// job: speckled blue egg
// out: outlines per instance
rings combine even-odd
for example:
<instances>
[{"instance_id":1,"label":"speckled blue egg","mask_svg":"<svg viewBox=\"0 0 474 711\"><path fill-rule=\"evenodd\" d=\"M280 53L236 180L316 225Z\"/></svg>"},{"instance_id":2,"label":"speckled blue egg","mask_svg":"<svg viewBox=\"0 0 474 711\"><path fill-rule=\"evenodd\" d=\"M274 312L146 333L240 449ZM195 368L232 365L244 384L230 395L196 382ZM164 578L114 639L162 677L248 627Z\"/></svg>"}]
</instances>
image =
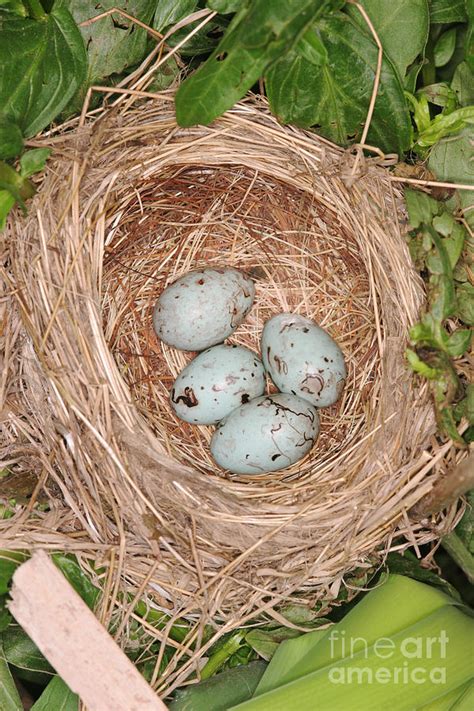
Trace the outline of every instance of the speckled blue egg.
<instances>
[{"instance_id":1,"label":"speckled blue egg","mask_svg":"<svg viewBox=\"0 0 474 711\"><path fill-rule=\"evenodd\" d=\"M263 363L274 383L282 392L291 393L303 398L318 408L329 406L335 403L341 395L347 375L343 353L337 344L327 332L310 319L296 314L284 313L276 316L267 321L263 329L261 343Z\"/></svg>"},{"instance_id":2,"label":"speckled blue egg","mask_svg":"<svg viewBox=\"0 0 474 711\"><path fill-rule=\"evenodd\" d=\"M178 376L173 385L170 398L172 407L177 415L183 420L195 424L208 425L215 424L223 419L233 410L264 393L266 380L263 364L256 354L247 348L235 345L217 345L201 353L184 368Z\"/></svg>"},{"instance_id":3,"label":"speckled blue egg","mask_svg":"<svg viewBox=\"0 0 474 711\"><path fill-rule=\"evenodd\" d=\"M306 401L292 394L279 393L268 396L262 396L252 400L230 413L218 426L212 438L210 446L212 456L218 465L232 473L252 475L275 471L288 467L304 457L315 443L319 433L319 418L316 409Z\"/></svg>"},{"instance_id":4,"label":"speckled blue egg","mask_svg":"<svg viewBox=\"0 0 474 711\"><path fill-rule=\"evenodd\" d=\"M163 342L178 349L188 351L200 351L222 342L225 338L229 337L250 311L255 297L255 284L245 273L233 268L207 268L189 272L167 287L157 300L153 315L153 325L156 333Z\"/></svg>"}]
</instances>

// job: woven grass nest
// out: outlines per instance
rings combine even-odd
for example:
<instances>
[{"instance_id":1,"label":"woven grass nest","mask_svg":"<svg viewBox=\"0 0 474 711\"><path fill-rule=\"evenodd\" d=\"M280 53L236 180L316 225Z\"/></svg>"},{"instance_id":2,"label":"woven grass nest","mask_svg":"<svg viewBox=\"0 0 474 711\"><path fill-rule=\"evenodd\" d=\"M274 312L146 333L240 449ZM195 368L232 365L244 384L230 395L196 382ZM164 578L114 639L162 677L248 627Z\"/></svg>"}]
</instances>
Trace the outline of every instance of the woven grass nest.
<instances>
[{"instance_id":1,"label":"woven grass nest","mask_svg":"<svg viewBox=\"0 0 474 711\"><path fill-rule=\"evenodd\" d=\"M261 100L245 100L210 126L181 130L175 123L171 91L152 99L128 102L39 142L54 148L47 173L26 220L13 220L9 225L11 277L22 324L22 361L16 418L10 425L39 455L60 509L71 513L63 520L56 514L51 529L72 542L75 528L90 537L90 549L116 545L124 577L172 613L228 622L225 629L279 606L290 597L310 603L336 595L348 572L380 561L395 537L405 536L411 545L430 541L453 522L453 512L424 523L410 522L407 512L428 492L452 450L436 443L434 418L426 391L417 387L403 357L409 325L417 319L423 300L423 286L413 267L400 228L403 218L401 196L384 170L369 162L351 188L346 184L347 154L318 136L279 125ZM253 275L257 293L254 309L230 340L257 350L263 322L276 312L293 311L312 318L329 330L346 354L349 376L341 402L321 413L322 432L318 444L305 459L287 470L257 477L230 477L213 464L208 447L213 428L189 426L175 418L168 401L171 382L192 356L166 347L154 336L151 319L154 302L165 286L190 269L210 265L235 266ZM35 540L30 528L29 545L45 542L45 531Z\"/></svg>"}]
</instances>

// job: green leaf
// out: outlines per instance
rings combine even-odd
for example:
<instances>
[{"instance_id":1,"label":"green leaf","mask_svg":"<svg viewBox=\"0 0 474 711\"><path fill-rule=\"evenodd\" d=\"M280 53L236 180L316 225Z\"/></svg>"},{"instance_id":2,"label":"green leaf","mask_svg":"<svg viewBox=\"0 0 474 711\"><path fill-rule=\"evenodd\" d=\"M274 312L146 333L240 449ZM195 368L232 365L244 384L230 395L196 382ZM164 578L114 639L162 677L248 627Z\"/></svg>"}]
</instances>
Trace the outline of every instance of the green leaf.
<instances>
[{"instance_id":1,"label":"green leaf","mask_svg":"<svg viewBox=\"0 0 474 711\"><path fill-rule=\"evenodd\" d=\"M233 19L222 41L204 64L181 84L176 96L176 114L179 125L186 126L209 123L243 97L270 64L284 52L291 50L308 28L311 22L323 13L331 4L331 0L275 0L271 4L266 0L255 0L248 6L243 6Z\"/></svg>"},{"instance_id":2,"label":"green leaf","mask_svg":"<svg viewBox=\"0 0 474 711\"><path fill-rule=\"evenodd\" d=\"M430 224L432 220L433 216L437 215L440 211L440 204L434 199L427 194L419 191L406 188L404 194L409 220L409 228L416 229L423 223Z\"/></svg>"},{"instance_id":3,"label":"green leaf","mask_svg":"<svg viewBox=\"0 0 474 711\"><path fill-rule=\"evenodd\" d=\"M42 171L44 169L47 160L51 153L51 149L47 148L39 148L35 149L31 149L23 154L20 159L20 173L23 178L27 178L38 172Z\"/></svg>"},{"instance_id":4,"label":"green leaf","mask_svg":"<svg viewBox=\"0 0 474 711\"><path fill-rule=\"evenodd\" d=\"M1 638L1 633L9 626L13 619L6 606L7 595L2 595L0 598L0 640Z\"/></svg>"},{"instance_id":5,"label":"green leaf","mask_svg":"<svg viewBox=\"0 0 474 711\"><path fill-rule=\"evenodd\" d=\"M93 585L89 578L82 570L76 561L75 557L57 553L51 556L52 560L65 576L74 589L86 603L89 608L93 610L101 594L101 590Z\"/></svg>"},{"instance_id":6,"label":"green leaf","mask_svg":"<svg viewBox=\"0 0 474 711\"><path fill-rule=\"evenodd\" d=\"M467 506L466 510L461 520L455 528L455 532L470 553L474 553L474 489L466 494ZM474 385L470 385L474 395Z\"/></svg>"},{"instance_id":7,"label":"green leaf","mask_svg":"<svg viewBox=\"0 0 474 711\"><path fill-rule=\"evenodd\" d=\"M242 0L207 0L206 6L212 10L218 12L222 14L227 14L235 12L240 8L242 4Z\"/></svg>"},{"instance_id":8,"label":"green leaf","mask_svg":"<svg viewBox=\"0 0 474 711\"><path fill-rule=\"evenodd\" d=\"M429 158L428 167L439 180L474 185L474 168L472 128L468 127L458 134L445 138L433 146ZM474 203L474 191L458 191L458 198L460 205L466 209L465 217L469 225L474 229L474 211L471 207Z\"/></svg>"},{"instance_id":9,"label":"green leaf","mask_svg":"<svg viewBox=\"0 0 474 711\"><path fill-rule=\"evenodd\" d=\"M59 676L55 676L48 684L37 701L31 706L31 711L77 711L79 706L79 696L71 691L65 683Z\"/></svg>"},{"instance_id":10,"label":"green leaf","mask_svg":"<svg viewBox=\"0 0 474 711\"><path fill-rule=\"evenodd\" d=\"M456 110L448 114L438 114L431 122L430 126L419 134L416 146L423 148L432 146L448 136L457 133L469 125L474 123L474 106L468 106Z\"/></svg>"},{"instance_id":11,"label":"green leaf","mask_svg":"<svg viewBox=\"0 0 474 711\"><path fill-rule=\"evenodd\" d=\"M457 311L458 317L466 324L470 326L474 326L474 286L468 282L466 282L456 287Z\"/></svg>"},{"instance_id":12,"label":"green leaf","mask_svg":"<svg viewBox=\"0 0 474 711\"><path fill-rule=\"evenodd\" d=\"M461 62L456 69L451 83L451 87L455 94L460 105L463 106L474 105L474 72L467 62Z\"/></svg>"},{"instance_id":13,"label":"green leaf","mask_svg":"<svg viewBox=\"0 0 474 711\"><path fill-rule=\"evenodd\" d=\"M6 224L6 220L10 211L15 204L15 199L10 192L6 190L0 189L0 231L3 230Z\"/></svg>"},{"instance_id":14,"label":"green leaf","mask_svg":"<svg viewBox=\"0 0 474 711\"><path fill-rule=\"evenodd\" d=\"M126 68L134 65L142 59L146 51L147 34L145 30L121 15L117 13L105 17L89 25L80 28L83 39L87 48L88 64L87 82L90 84L98 82L114 74L121 74ZM114 0L102 0L98 3L94 0L66 0L65 4L70 6L71 13L78 24L112 8L118 6ZM150 24L156 4L155 0L126 0L118 5L123 10L146 24Z\"/></svg>"},{"instance_id":15,"label":"green leaf","mask_svg":"<svg viewBox=\"0 0 474 711\"><path fill-rule=\"evenodd\" d=\"M4 595L8 591L13 574L18 566L27 559L28 555L17 551L0 550L0 595Z\"/></svg>"},{"instance_id":16,"label":"green leaf","mask_svg":"<svg viewBox=\"0 0 474 711\"><path fill-rule=\"evenodd\" d=\"M8 191L15 201L19 203L24 213L26 212L25 200L33 196L36 190L33 184L28 179L24 178L9 165L1 160L0 163L0 190Z\"/></svg>"},{"instance_id":17,"label":"green leaf","mask_svg":"<svg viewBox=\"0 0 474 711\"><path fill-rule=\"evenodd\" d=\"M27 17L27 11L22 1L20 0L0 0L0 11L7 12L23 17Z\"/></svg>"},{"instance_id":18,"label":"green leaf","mask_svg":"<svg viewBox=\"0 0 474 711\"><path fill-rule=\"evenodd\" d=\"M453 56L456 45L456 36L457 28L450 28L441 35L434 48L434 59L436 67L441 67L447 64Z\"/></svg>"},{"instance_id":19,"label":"green leaf","mask_svg":"<svg viewBox=\"0 0 474 711\"><path fill-rule=\"evenodd\" d=\"M378 53L375 43L361 32L351 19L341 12L324 18L315 25L314 29L327 50L328 60L322 67L317 68L296 52L289 52L269 69L266 78L266 88L272 110L284 123L292 123L307 128L312 128L338 144L345 145L360 140L372 92ZM402 154L410 146L411 128L409 114L400 80L390 61L385 58L382 67L380 87L368 137L368 143L376 145L386 152L395 151Z\"/></svg>"},{"instance_id":20,"label":"green leaf","mask_svg":"<svg viewBox=\"0 0 474 711\"><path fill-rule=\"evenodd\" d=\"M376 0L359 0L360 4L364 7L377 33L385 52L388 56L398 71L401 79L405 77L408 68L423 51L428 38L429 26L429 9L427 0ZM353 19L368 35L372 36L366 22L357 8L353 6L347 6L347 11Z\"/></svg>"},{"instance_id":21,"label":"green leaf","mask_svg":"<svg viewBox=\"0 0 474 711\"><path fill-rule=\"evenodd\" d=\"M0 30L2 38L0 45L0 65L2 69L0 76L0 104L4 115L17 123L27 138L39 132L55 118L68 102L85 77L87 60L84 45L77 27L69 12L61 6L55 7L45 20L39 21L10 17L0 14Z\"/></svg>"},{"instance_id":22,"label":"green leaf","mask_svg":"<svg viewBox=\"0 0 474 711\"><path fill-rule=\"evenodd\" d=\"M23 138L21 130L17 124L0 116L0 159L6 160L13 158L20 153L23 147Z\"/></svg>"},{"instance_id":23,"label":"green leaf","mask_svg":"<svg viewBox=\"0 0 474 711\"><path fill-rule=\"evenodd\" d=\"M268 662L273 656L280 643L285 640L301 636L301 632L292 628L284 627L279 627L272 630L256 629L249 632L245 638L246 642L254 649L257 654Z\"/></svg>"},{"instance_id":24,"label":"green leaf","mask_svg":"<svg viewBox=\"0 0 474 711\"><path fill-rule=\"evenodd\" d=\"M457 96L453 89L445 82L441 82L423 87L419 90L418 95L424 95L431 104L445 108L447 113L456 109L458 103Z\"/></svg>"},{"instance_id":25,"label":"green leaf","mask_svg":"<svg viewBox=\"0 0 474 711\"><path fill-rule=\"evenodd\" d=\"M472 338L472 333L470 329L458 329L450 336L446 348L447 353L453 357L458 357L464 354L469 349Z\"/></svg>"},{"instance_id":26,"label":"green leaf","mask_svg":"<svg viewBox=\"0 0 474 711\"><path fill-rule=\"evenodd\" d=\"M439 378L441 374L439 370L430 366L424 361L420 358L416 352L410 349L406 349L406 354L407 360L409 364L413 371L426 378L430 380L435 380Z\"/></svg>"},{"instance_id":27,"label":"green leaf","mask_svg":"<svg viewBox=\"0 0 474 711\"><path fill-rule=\"evenodd\" d=\"M18 677L32 681L36 683L43 683L48 682L54 670L33 642L18 624L12 623L2 634L3 648L4 656L6 660L11 666L15 667L15 672Z\"/></svg>"},{"instance_id":28,"label":"green leaf","mask_svg":"<svg viewBox=\"0 0 474 711\"><path fill-rule=\"evenodd\" d=\"M3 711L23 711L23 704L22 704L12 676L7 663L3 657L1 641L0 642L0 709Z\"/></svg>"},{"instance_id":29,"label":"green leaf","mask_svg":"<svg viewBox=\"0 0 474 711\"><path fill-rule=\"evenodd\" d=\"M441 24L459 22L464 22L467 20L465 0L431 0L430 9L430 19L432 24Z\"/></svg>"},{"instance_id":30,"label":"green leaf","mask_svg":"<svg viewBox=\"0 0 474 711\"><path fill-rule=\"evenodd\" d=\"M196 10L198 4L198 0L159 0L156 6L156 10L153 20L153 28L162 33ZM221 12L221 10L216 11Z\"/></svg>"},{"instance_id":31,"label":"green leaf","mask_svg":"<svg viewBox=\"0 0 474 711\"><path fill-rule=\"evenodd\" d=\"M455 587L439 575L432 570L422 566L419 559L409 549L402 554L393 552L388 554L386 561L386 565L390 573L403 575L438 588L447 595L457 600L461 599L459 594Z\"/></svg>"},{"instance_id":32,"label":"green leaf","mask_svg":"<svg viewBox=\"0 0 474 711\"><path fill-rule=\"evenodd\" d=\"M319 37L311 27L302 37L296 45L295 51L310 63L318 67L324 65L328 60L328 54L324 45Z\"/></svg>"},{"instance_id":33,"label":"green leaf","mask_svg":"<svg viewBox=\"0 0 474 711\"><path fill-rule=\"evenodd\" d=\"M245 666L237 667L223 672L203 682L185 687L177 691L174 699L169 705L169 711L225 711L235 705L243 702L251 698L267 666L263 661L254 661Z\"/></svg>"}]
</instances>

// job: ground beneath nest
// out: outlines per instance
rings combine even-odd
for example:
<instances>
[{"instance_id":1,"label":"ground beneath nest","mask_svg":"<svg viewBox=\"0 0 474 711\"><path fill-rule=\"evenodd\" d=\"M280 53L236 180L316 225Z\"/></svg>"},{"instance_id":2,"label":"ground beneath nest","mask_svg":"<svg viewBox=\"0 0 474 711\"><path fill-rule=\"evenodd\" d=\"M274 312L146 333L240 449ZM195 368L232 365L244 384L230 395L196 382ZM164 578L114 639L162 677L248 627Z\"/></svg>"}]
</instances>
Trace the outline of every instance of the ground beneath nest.
<instances>
[{"instance_id":1,"label":"ground beneath nest","mask_svg":"<svg viewBox=\"0 0 474 711\"><path fill-rule=\"evenodd\" d=\"M155 179L136 186L134 197L118 211L112 208L109 212L103 283L103 320L106 339L139 411L145 417L165 451L171 458L207 473L224 476L210 457L209 442L214 428L189 425L176 418L168 402L173 380L194 355L177 351L159 342L152 328L152 310L157 297L168 284L191 269L207 266L233 266L248 272L256 282L256 301L249 315L228 342L244 345L259 353L259 339L264 322L274 314L289 310L310 317L329 331L343 349L348 367L348 379L342 399L334 406L321 411L321 436L311 452L293 467L266 476L283 482L313 474L318 465L327 465L363 428L369 414L369 400L379 368L374 311L367 271L356 240L324 205L304 192L245 168L193 168L176 166ZM275 391L269 382L269 392Z\"/></svg>"}]
</instances>

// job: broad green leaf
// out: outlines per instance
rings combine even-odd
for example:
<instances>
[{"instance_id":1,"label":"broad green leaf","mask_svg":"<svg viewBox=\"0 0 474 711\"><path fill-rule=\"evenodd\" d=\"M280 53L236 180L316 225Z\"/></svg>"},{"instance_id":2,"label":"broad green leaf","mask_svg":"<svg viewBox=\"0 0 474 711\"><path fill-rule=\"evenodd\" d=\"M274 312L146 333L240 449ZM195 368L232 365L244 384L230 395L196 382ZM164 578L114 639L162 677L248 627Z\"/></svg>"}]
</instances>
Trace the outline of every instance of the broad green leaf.
<instances>
[{"instance_id":1,"label":"broad green leaf","mask_svg":"<svg viewBox=\"0 0 474 711\"><path fill-rule=\"evenodd\" d=\"M37 683L46 683L54 673L53 669L34 643L17 623L12 623L2 634L3 650L4 656L8 663L15 668L15 672L17 676Z\"/></svg>"},{"instance_id":2,"label":"broad green leaf","mask_svg":"<svg viewBox=\"0 0 474 711\"><path fill-rule=\"evenodd\" d=\"M320 68L314 66L295 51L290 52L273 64L266 75L266 88L272 110L284 123L292 123L307 128L312 128L338 144L345 145L360 140L372 92L378 53L375 43L359 30L350 18L341 12L323 18L314 26L314 30L326 48L329 60ZM367 142L379 147L386 152L404 153L410 145L411 125L403 90L396 71L386 57L383 62L380 86Z\"/></svg>"},{"instance_id":3,"label":"broad green leaf","mask_svg":"<svg viewBox=\"0 0 474 711\"><path fill-rule=\"evenodd\" d=\"M296 45L295 51L312 64L319 67L328 62L328 55L324 45L317 34L316 34L311 27L302 37Z\"/></svg>"},{"instance_id":4,"label":"broad green leaf","mask_svg":"<svg viewBox=\"0 0 474 711\"><path fill-rule=\"evenodd\" d=\"M181 84L176 96L176 114L179 125L184 126L209 123L243 97L270 64L284 52L291 50L308 28L331 4L331 0L275 0L271 4L266 0L255 0L248 6L243 6L233 19L222 41L204 64Z\"/></svg>"},{"instance_id":5,"label":"broad green leaf","mask_svg":"<svg viewBox=\"0 0 474 711\"><path fill-rule=\"evenodd\" d=\"M469 125L474 124L474 106L468 106L456 110L448 114L438 114L431 122L429 127L420 132L416 145L423 149L434 145L447 136L457 133Z\"/></svg>"},{"instance_id":6,"label":"broad green leaf","mask_svg":"<svg viewBox=\"0 0 474 711\"><path fill-rule=\"evenodd\" d=\"M65 576L68 581L88 606L89 608L93 610L101 594L100 589L94 586L86 574L82 570L73 556L56 553L51 556L52 560Z\"/></svg>"},{"instance_id":7,"label":"broad green leaf","mask_svg":"<svg viewBox=\"0 0 474 711\"><path fill-rule=\"evenodd\" d=\"M466 324L470 326L474 326L474 286L467 281L456 288L457 312L460 319Z\"/></svg>"},{"instance_id":8,"label":"broad green leaf","mask_svg":"<svg viewBox=\"0 0 474 711\"><path fill-rule=\"evenodd\" d=\"M15 204L15 199L10 192L6 190L0 189L0 231L3 230L6 224L6 220L10 211ZM1 513L0 514L0 518L2 518ZM1 586L1 580L0 582L0 588Z\"/></svg>"},{"instance_id":9,"label":"broad green leaf","mask_svg":"<svg viewBox=\"0 0 474 711\"><path fill-rule=\"evenodd\" d=\"M21 17L27 17L27 11L22 1L20 0L0 0L0 11L8 12L17 15Z\"/></svg>"},{"instance_id":10,"label":"broad green leaf","mask_svg":"<svg viewBox=\"0 0 474 711\"><path fill-rule=\"evenodd\" d=\"M441 35L434 48L434 59L436 67L441 67L447 64L451 59L454 53L456 45L456 28L450 28Z\"/></svg>"},{"instance_id":11,"label":"broad green leaf","mask_svg":"<svg viewBox=\"0 0 474 711\"><path fill-rule=\"evenodd\" d=\"M213 51L221 40L229 24L229 19L222 15L218 15L212 20L208 22L190 38L187 36L202 22L202 18L191 23L173 33L167 40L167 44L172 47L186 39L186 41L181 47L179 51L180 55L186 57L198 57L196 64L200 64L202 60L202 55L206 55Z\"/></svg>"},{"instance_id":12,"label":"broad green leaf","mask_svg":"<svg viewBox=\"0 0 474 711\"><path fill-rule=\"evenodd\" d=\"M177 691L173 700L169 705L169 711L225 711L232 706L243 702L251 698L267 666L265 662L259 661L253 661L247 665L234 668L223 672L198 684L187 686Z\"/></svg>"},{"instance_id":13,"label":"broad green leaf","mask_svg":"<svg viewBox=\"0 0 474 711\"><path fill-rule=\"evenodd\" d=\"M449 355L453 357L459 357L468 351L472 338L472 333L471 329L457 329L449 338L446 349Z\"/></svg>"},{"instance_id":14,"label":"broad green leaf","mask_svg":"<svg viewBox=\"0 0 474 711\"><path fill-rule=\"evenodd\" d=\"M408 68L423 51L428 37L429 27L429 9L427 0L366 0L359 0L370 19L386 53L398 71L401 79L405 77ZM354 6L349 5L347 11L362 29L371 36L370 29L358 9Z\"/></svg>"},{"instance_id":15,"label":"broad green leaf","mask_svg":"<svg viewBox=\"0 0 474 711\"><path fill-rule=\"evenodd\" d=\"M456 109L458 103L457 96L453 89L445 82L438 83L422 87L419 91L417 95L424 95L431 104L445 108L447 113Z\"/></svg>"},{"instance_id":16,"label":"broad green leaf","mask_svg":"<svg viewBox=\"0 0 474 711\"><path fill-rule=\"evenodd\" d=\"M206 4L210 9L223 14L227 14L237 12L242 5L245 0L207 0Z\"/></svg>"},{"instance_id":17,"label":"broad green leaf","mask_svg":"<svg viewBox=\"0 0 474 711\"><path fill-rule=\"evenodd\" d=\"M441 24L459 22L463 22L467 20L465 0L431 0L430 5L430 19L432 24Z\"/></svg>"},{"instance_id":18,"label":"broad green leaf","mask_svg":"<svg viewBox=\"0 0 474 711\"><path fill-rule=\"evenodd\" d=\"M280 643L285 640L301 636L301 632L287 627L280 627L272 630L256 629L251 631L246 635L245 640L255 651L259 656L268 661L272 658Z\"/></svg>"},{"instance_id":19,"label":"broad green leaf","mask_svg":"<svg viewBox=\"0 0 474 711\"><path fill-rule=\"evenodd\" d=\"M1 642L0 640L0 707L1 711L23 711L23 705L21 701L8 665L3 656Z\"/></svg>"},{"instance_id":20,"label":"broad green leaf","mask_svg":"<svg viewBox=\"0 0 474 711\"><path fill-rule=\"evenodd\" d=\"M465 184L474 186L474 141L472 133L472 125L458 134L446 138L434 145L430 153L428 164L429 168L439 180ZM465 217L470 226L474 229L474 211L472 207L474 203L474 188L473 191L459 190L457 196L461 207L466 208Z\"/></svg>"},{"instance_id":21,"label":"broad green leaf","mask_svg":"<svg viewBox=\"0 0 474 711\"><path fill-rule=\"evenodd\" d=\"M451 87L457 97L458 102L462 106L474 105L474 72L467 62L461 62L456 69L451 83Z\"/></svg>"},{"instance_id":22,"label":"broad green leaf","mask_svg":"<svg viewBox=\"0 0 474 711\"><path fill-rule=\"evenodd\" d=\"M2 39L0 46L0 65L2 69L0 76L0 104L3 115L16 122L27 138L37 133L50 123L66 105L86 75L87 58L81 35L70 13L63 6L58 6L43 20L21 19L0 14L0 31Z\"/></svg>"},{"instance_id":23,"label":"broad green leaf","mask_svg":"<svg viewBox=\"0 0 474 711\"><path fill-rule=\"evenodd\" d=\"M13 574L18 566L27 559L27 555L21 552L16 551L0 550L0 595L4 595L8 591Z\"/></svg>"},{"instance_id":24,"label":"broad green leaf","mask_svg":"<svg viewBox=\"0 0 474 711\"><path fill-rule=\"evenodd\" d=\"M65 683L59 676L55 676L48 684L37 701L31 706L31 711L77 711L79 707L79 696L71 691Z\"/></svg>"},{"instance_id":25,"label":"broad green leaf","mask_svg":"<svg viewBox=\"0 0 474 711\"><path fill-rule=\"evenodd\" d=\"M153 28L160 32L164 32L175 24L195 11L198 5L198 0L159 0L156 5L156 9L153 20Z\"/></svg>"},{"instance_id":26,"label":"broad green leaf","mask_svg":"<svg viewBox=\"0 0 474 711\"><path fill-rule=\"evenodd\" d=\"M42 171L46 164L48 158L51 153L51 149L47 148L38 148L29 150L22 155L20 159L20 173L23 178L27 178L38 172Z\"/></svg>"},{"instance_id":27,"label":"broad green leaf","mask_svg":"<svg viewBox=\"0 0 474 711\"><path fill-rule=\"evenodd\" d=\"M87 72L83 77L82 81L67 107L68 114L77 112L81 109L86 92L90 85L102 83L114 75L121 75L125 69L136 64L145 57L147 42L147 31L119 14L113 13L91 24L80 27L80 32L87 50ZM62 0L64 6L68 8L77 24L83 23L116 6L150 26L157 0L128 0L118 3L113 0Z\"/></svg>"},{"instance_id":28,"label":"broad green leaf","mask_svg":"<svg viewBox=\"0 0 474 711\"><path fill-rule=\"evenodd\" d=\"M23 138L21 130L17 124L7 119L2 119L0 115L0 159L5 160L13 158L19 154L23 147Z\"/></svg>"}]
</instances>

